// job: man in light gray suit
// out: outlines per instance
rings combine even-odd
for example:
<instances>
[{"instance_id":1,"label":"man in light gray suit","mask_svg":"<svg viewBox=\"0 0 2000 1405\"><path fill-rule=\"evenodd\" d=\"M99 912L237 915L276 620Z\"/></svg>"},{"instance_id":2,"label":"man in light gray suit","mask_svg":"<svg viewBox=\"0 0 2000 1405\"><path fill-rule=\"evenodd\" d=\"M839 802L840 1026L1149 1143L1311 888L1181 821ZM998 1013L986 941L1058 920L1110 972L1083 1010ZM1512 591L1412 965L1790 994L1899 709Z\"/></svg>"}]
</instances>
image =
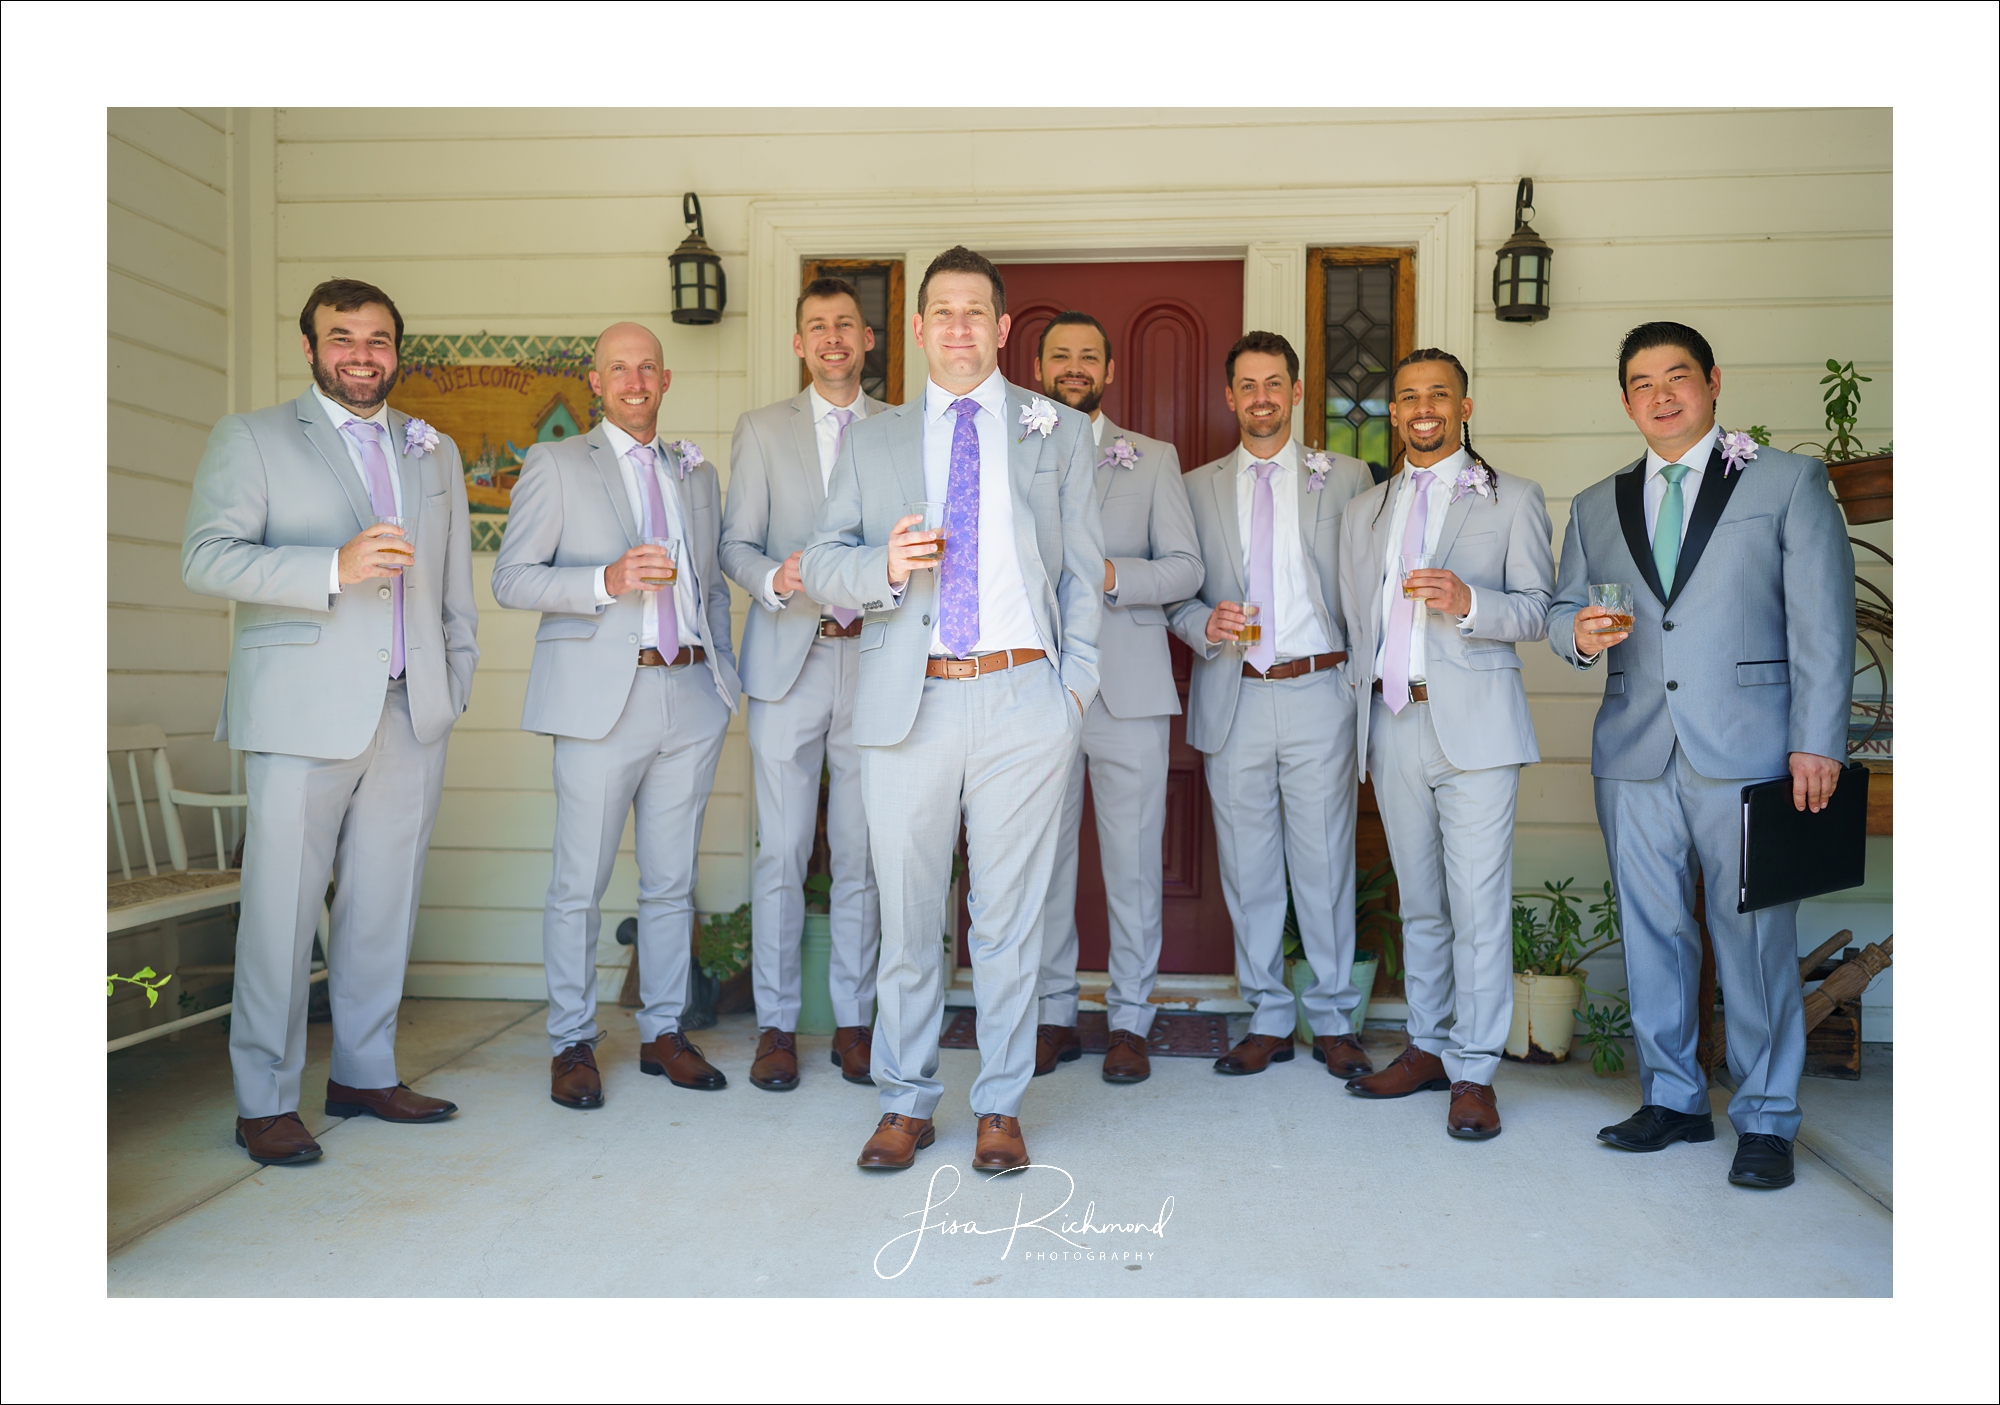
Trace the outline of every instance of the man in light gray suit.
<instances>
[{"instance_id":1,"label":"man in light gray suit","mask_svg":"<svg viewBox=\"0 0 2000 1405\"><path fill-rule=\"evenodd\" d=\"M1157 976L1162 937L1162 845L1166 814L1170 718L1181 711L1168 648L1165 607L1197 593L1204 574L1175 447L1116 426L1100 410L1116 371L1107 331L1086 312L1059 313L1042 333L1034 370L1045 394L1091 417L1098 502L1105 546L1103 622L1099 640L1101 689L1084 720L1083 740L1065 788L1055 870L1046 905L1035 1072L1038 1076L1082 1055L1076 1024L1079 995L1076 896L1086 762L1093 797L1109 920L1107 1005L1111 1035L1100 1075L1109 1083L1137 1083L1151 1074L1146 1040L1156 1012L1148 999Z\"/></svg>"},{"instance_id":2,"label":"man in light gray suit","mask_svg":"<svg viewBox=\"0 0 2000 1405\"><path fill-rule=\"evenodd\" d=\"M1427 347L1402 358L1393 379L1389 418L1406 445L1404 470L1350 503L1343 525L1341 591L1350 645L1358 755L1373 783L1398 881L1410 1044L1387 1069L1347 1082L1349 1091L1373 1099L1450 1088L1447 1132L1462 1139L1488 1139L1501 1131L1493 1082L1512 1017L1512 834L1521 767L1540 760L1515 643L1543 639L1554 578L1550 523L1539 484L1491 468L1471 446L1469 381L1461 362L1447 352Z\"/></svg>"},{"instance_id":3,"label":"man in light gray suit","mask_svg":"<svg viewBox=\"0 0 2000 1405\"><path fill-rule=\"evenodd\" d=\"M466 705L477 654L466 493L455 444L385 405L397 375L403 320L386 294L369 284L337 279L315 287L300 316L302 346L315 385L293 402L219 421L198 469L184 532L182 575L190 590L237 601L225 704L216 739L244 752L248 811L229 1045L238 1107L236 1142L262 1165L288 1165L318 1159L322 1150L298 1118L312 941L330 875L335 884L326 954L334 1036L326 1111L398 1122L435 1122L456 1112L455 1104L415 1093L398 1081L394 1047L398 1011L451 727Z\"/></svg>"},{"instance_id":4,"label":"man in light gray suit","mask_svg":"<svg viewBox=\"0 0 2000 1405\"><path fill-rule=\"evenodd\" d=\"M799 565L848 425L888 407L862 392L863 357L876 343L852 284L830 276L809 282L796 303L794 349L807 366L812 383L797 395L741 416L734 432L720 553L723 570L756 602L745 623L740 660L757 797L759 845L752 872L752 980L761 1039L749 1075L753 1087L783 1092L800 1082L794 1037L802 1001L801 953L805 871L815 839L822 767L828 774L829 911L832 943L829 984L835 1022L832 1059L849 1082L868 1084L880 918L852 727L859 662L860 611L817 601L803 591Z\"/></svg>"},{"instance_id":5,"label":"man in light gray suit","mask_svg":"<svg viewBox=\"0 0 2000 1405\"><path fill-rule=\"evenodd\" d=\"M877 1032L871 1067L884 1113L857 1161L863 1168L906 1168L934 1140L939 1030L948 971L941 930L960 815L967 834L971 954L982 1070L969 1091L977 1123L976 1168L1002 1170L1029 1164L1017 1114L1032 1072L1036 978L1040 963L1042 905L1053 868L1060 797L1096 687L1103 561L1087 418L1006 383L997 360L1009 328L1001 278L989 260L961 245L938 256L919 285L912 330L931 367L924 397L851 426L801 572L810 598L865 612L854 729L883 913ZM942 504L942 532L924 530L924 502Z\"/></svg>"},{"instance_id":6,"label":"man in light gray suit","mask_svg":"<svg viewBox=\"0 0 2000 1405\"><path fill-rule=\"evenodd\" d=\"M1253 1074L1291 1058L1297 1006L1285 977L1283 943L1288 884L1313 982L1302 997L1317 1056L1347 1077L1372 1071L1353 1026L1354 842L1357 790L1345 630L1338 579L1341 517L1352 499L1372 483L1366 465L1355 458L1302 449L1292 434L1292 413L1303 397L1297 354L1282 335L1256 330L1239 339L1226 358L1226 397L1242 434L1239 449L1189 474L1186 483L1206 572L1201 593L1171 612L1172 628L1195 653L1187 737L1204 754L1225 897L1234 927L1239 990L1254 1006L1247 1037L1214 1065L1222 1074Z\"/></svg>"},{"instance_id":7,"label":"man in light gray suit","mask_svg":"<svg viewBox=\"0 0 2000 1405\"><path fill-rule=\"evenodd\" d=\"M728 589L716 560L721 502L716 472L690 441L661 441L656 424L670 377L656 336L628 321L600 334L589 383L604 405L605 420L583 436L531 446L511 498L509 520L493 573L494 596L503 608L541 611L522 719L523 730L552 734L556 821L544 927L552 1101L571 1108L601 1107L595 963L601 907L628 815L632 813L639 878L640 1069L688 1089L719 1090L727 1082L679 1029L688 980L699 835L724 735L739 689L730 638Z\"/></svg>"},{"instance_id":8,"label":"man in light gray suit","mask_svg":"<svg viewBox=\"0 0 2000 1405\"><path fill-rule=\"evenodd\" d=\"M1697 868L1706 881L1706 912L1724 999L1729 1063L1737 1083L1728 1111L1739 1138L1729 1181L1758 1189L1791 1185L1805 1041L1794 902L1740 914L1732 897L1739 889L1741 788L1789 774L1797 808L1823 809L1839 780L1851 699L1854 603L1852 550L1821 461L1763 447L1715 423L1722 378L1708 343L1693 327L1659 321L1633 329L1619 350L1618 377L1626 411L1647 441L1647 454L1573 499L1548 626L1551 648L1579 670L1609 659L1591 750L1597 807L1619 903L1643 1105L1633 1117L1598 1132L1607 1144L1639 1152L1715 1136L1705 1075L1696 1057L1699 939L1692 909ZM1634 600L1629 625L1590 601L1592 584L1626 584Z\"/></svg>"}]
</instances>

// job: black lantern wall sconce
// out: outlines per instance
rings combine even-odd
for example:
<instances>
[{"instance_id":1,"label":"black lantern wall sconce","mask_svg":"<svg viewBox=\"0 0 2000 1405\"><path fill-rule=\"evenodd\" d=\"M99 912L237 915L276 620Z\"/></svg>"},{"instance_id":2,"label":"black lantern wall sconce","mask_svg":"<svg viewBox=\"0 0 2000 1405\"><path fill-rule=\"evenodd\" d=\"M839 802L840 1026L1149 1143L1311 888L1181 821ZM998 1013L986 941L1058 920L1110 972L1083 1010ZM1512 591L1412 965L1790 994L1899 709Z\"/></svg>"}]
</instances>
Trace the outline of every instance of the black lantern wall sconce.
<instances>
[{"instance_id":1,"label":"black lantern wall sconce","mask_svg":"<svg viewBox=\"0 0 2000 1405\"><path fill-rule=\"evenodd\" d=\"M1546 319L1551 313L1551 271L1552 249L1528 223L1526 214L1533 211L1533 180L1524 176L1517 185L1514 232L1498 251L1493 278L1493 299L1496 318L1504 322L1534 322Z\"/></svg>"},{"instance_id":2,"label":"black lantern wall sconce","mask_svg":"<svg viewBox=\"0 0 2000 1405\"><path fill-rule=\"evenodd\" d=\"M700 202L696 193L688 192L683 195L683 219L690 227L690 232L670 257L673 299L672 320L678 324L713 324L721 319L726 301L726 282L721 260L706 241Z\"/></svg>"}]
</instances>

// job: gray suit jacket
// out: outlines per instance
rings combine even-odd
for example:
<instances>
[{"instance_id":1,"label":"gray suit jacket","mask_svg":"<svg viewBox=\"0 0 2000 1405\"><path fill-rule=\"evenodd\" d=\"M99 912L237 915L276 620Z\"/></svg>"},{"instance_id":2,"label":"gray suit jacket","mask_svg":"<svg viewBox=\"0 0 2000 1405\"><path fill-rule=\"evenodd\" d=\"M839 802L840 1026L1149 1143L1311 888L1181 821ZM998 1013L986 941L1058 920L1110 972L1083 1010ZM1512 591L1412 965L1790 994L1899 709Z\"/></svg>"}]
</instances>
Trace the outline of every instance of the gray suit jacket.
<instances>
[{"instance_id":1,"label":"gray suit jacket","mask_svg":"<svg viewBox=\"0 0 2000 1405\"><path fill-rule=\"evenodd\" d=\"M1592 772L1599 777L1639 781L1663 775L1677 740L1697 773L1713 780L1784 776L1790 751L1845 758L1854 653L1854 563L1846 528L1821 461L1764 447L1739 471L1723 477L1721 450L1714 451L1690 513L1671 594L1661 591L1643 518L1644 457L1573 499L1548 626L1551 648L1579 668L1572 624L1593 583L1629 583L1635 596L1635 628L1629 640L1609 650L1604 696L1593 732Z\"/></svg>"},{"instance_id":2,"label":"gray suit jacket","mask_svg":"<svg viewBox=\"0 0 2000 1405\"><path fill-rule=\"evenodd\" d=\"M493 593L501 607L541 612L521 725L527 731L591 739L604 738L620 717L635 677L643 612L642 592L632 591L601 607L595 594L595 572L642 541L608 435L601 424L583 436L531 446L511 498L509 519L493 572ZM691 570L707 639L707 664L722 700L734 711L739 688L731 641L729 593L716 561L720 514L718 475L706 461L683 477L673 473L685 539L684 570Z\"/></svg>"},{"instance_id":3,"label":"gray suit jacket","mask_svg":"<svg viewBox=\"0 0 2000 1405\"><path fill-rule=\"evenodd\" d=\"M238 601L223 711L215 737L237 749L332 759L351 759L368 747L383 712L393 617L389 578L368 579L329 596L330 570L339 549L376 517L340 432L310 389L297 400L219 421L198 468L184 530L182 576L191 591ZM391 466L400 481L403 514L415 544L414 564L405 569L405 665L411 721L418 740L430 742L445 734L466 706L478 653L466 495L458 450L445 435L431 454L404 454L405 414L390 410Z\"/></svg>"},{"instance_id":4,"label":"gray suit jacket","mask_svg":"<svg viewBox=\"0 0 2000 1405\"><path fill-rule=\"evenodd\" d=\"M1188 743L1205 754L1219 750L1227 739L1242 678L1242 656L1225 645L1211 645L1204 636L1208 619L1218 602L1243 599L1245 557L1238 520L1232 453L1189 473L1185 479L1205 568L1205 580L1197 597L1178 604L1170 613L1170 625L1195 654L1187 730ZM1364 462L1344 455L1330 455L1334 465L1317 491L1311 489L1301 445L1297 489L1299 497L1298 515L1312 607L1335 653L1347 648L1338 577L1341 518L1350 501L1370 486L1373 478Z\"/></svg>"},{"instance_id":5,"label":"gray suit jacket","mask_svg":"<svg viewBox=\"0 0 2000 1405\"><path fill-rule=\"evenodd\" d=\"M1477 592L1472 636L1464 635L1450 617L1421 606L1429 705L1440 744L1449 763L1462 770L1530 764L1540 759L1515 642L1544 639L1554 578L1551 524L1540 484L1500 472L1492 497L1468 492L1446 510L1435 554L1436 566L1452 571ZM1376 657L1381 641L1381 598L1387 579L1393 497L1405 481L1401 472L1350 502L1342 527L1341 592L1351 655L1347 670L1356 695L1357 753L1365 779Z\"/></svg>"},{"instance_id":6,"label":"gray suit jacket","mask_svg":"<svg viewBox=\"0 0 2000 1405\"><path fill-rule=\"evenodd\" d=\"M922 696L938 591L936 570L913 571L900 602L890 591L886 567L888 537L908 502L925 500L923 398L851 425L801 568L806 592L818 600L868 613L860 640L860 669L853 736L857 745L892 746L907 736ZM1036 627L1051 648L1063 682L1087 708L1097 691L1104 552L1093 481L1093 445L1086 416L1058 404L1058 426L1046 436L1019 426L1019 412L1038 396L1009 383L1005 417L1017 553Z\"/></svg>"},{"instance_id":7,"label":"gray suit jacket","mask_svg":"<svg viewBox=\"0 0 2000 1405\"><path fill-rule=\"evenodd\" d=\"M729 488L721 527L720 562L725 574L752 597L738 657L744 693L761 700L775 701L787 693L798 676L817 632L822 603L797 590L775 614L759 604L766 577L793 552L804 548L812 536L816 514L825 497L808 389L798 395L740 415L732 438ZM889 407L863 394L855 406L862 420Z\"/></svg>"},{"instance_id":8,"label":"gray suit jacket","mask_svg":"<svg viewBox=\"0 0 2000 1405\"><path fill-rule=\"evenodd\" d=\"M1095 488L1104 538L1104 550L1116 573L1117 597L1107 600L1099 641L1100 694L1108 712L1119 719L1179 714L1180 708L1167 641L1166 607L1198 593L1204 576L1200 550L1175 448L1171 444L1118 428L1105 417L1101 444L1096 449ZM1116 467L1109 456L1113 445L1120 436L1141 455L1131 468Z\"/></svg>"}]
</instances>

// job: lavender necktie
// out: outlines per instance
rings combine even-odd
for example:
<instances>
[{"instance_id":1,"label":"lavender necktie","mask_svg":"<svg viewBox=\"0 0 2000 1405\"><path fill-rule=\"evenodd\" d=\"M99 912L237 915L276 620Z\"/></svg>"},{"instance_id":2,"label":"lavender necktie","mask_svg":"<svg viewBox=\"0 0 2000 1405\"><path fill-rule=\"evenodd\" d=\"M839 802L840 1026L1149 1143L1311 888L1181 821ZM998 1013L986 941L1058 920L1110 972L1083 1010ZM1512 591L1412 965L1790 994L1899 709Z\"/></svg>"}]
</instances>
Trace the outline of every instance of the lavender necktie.
<instances>
[{"instance_id":1,"label":"lavender necktie","mask_svg":"<svg viewBox=\"0 0 2000 1405\"><path fill-rule=\"evenodd\" d=\"M836 460L843 445L845 431L857 416L853 410L835 406L829 412L829 417L836 423L836 436L834 448L834 456ZM829 610L832 617L844 630L859 616L857 611L832 605Z\"/></svg>"},{"instance_id":2,"label":"lavender necktie","mask_svg":"<svg viewBox=\"0 0 2000 1405\"><path fill-rule=\"evenodd\" d=\"M958 415L952 438L945 514L946 554L940 566L939 638L951 655L968 656L980 637L978 570L979 541L980 449L974 418L979 407L975 399L958 399L951 408Z\"/></svg>"},{"instance_id":3,"label":"lavender necktie","mask_svg":"<svg viewBox=\"0 0 2000 1405\"><path fill-rule=\"evenodd\" d=\"M1402 567L1401 555L1416 555L1424 552L1429 504L1429 490L1436 476L1426 469L1414 469L1411 478L1412 501L1409 510L1398 559L1390 565L1390 573L1396 592L1390 614L1385 651L1382 685L1384 700L1393 713L1399 713L1410 701L1410 667L1411 635L1419 603L1404 594L1401 587Z\"/></svg>"},{"instance_id":4,"label":"lavender necktie","mask_svg":"<svg viewBox=\"0 0 2000 1405\"><path fill-rule=\"evenodd\" d=\"M1254 462L1251 466L1256 479L1253 489L1247 595L1261 606L1259 640L1246 653L1245 660L1261 673L1267 673L1275 661L1276 645L1273 550L1275 508L1271 477L1278 466L1275 462Z\"/></svg>"},{"instance_id":5,"label":"lavender necktie","mask_svg":"<svg viewBox=\"0 0 2000 1405\"><path fill-rule=\"evenodd\" d=\"M394 490L381 440L382 426L360 419L350 419L342 428L359 450L372 510L376 517L399 517ZM404 581L400 574L392 583L392 634L389 669L391 678L401 677L405 672Z\"/></svg>"},{"instance_id":6,"label":"lavender necktie","mask_svg":"<svg viewBox=\"0 0 2000 1405\"><path fill-rule=\"evenodd\" d=\"M653 445L636 445L629 452L640 487L646 514L644 536L649 539L665 539L671 536L657 473L657 454ZM659 651L670 659L677 655L681 647L676 602L677 585L668 585L653 593L658 605L657 632Z\"/></svg>"}]
</instances>

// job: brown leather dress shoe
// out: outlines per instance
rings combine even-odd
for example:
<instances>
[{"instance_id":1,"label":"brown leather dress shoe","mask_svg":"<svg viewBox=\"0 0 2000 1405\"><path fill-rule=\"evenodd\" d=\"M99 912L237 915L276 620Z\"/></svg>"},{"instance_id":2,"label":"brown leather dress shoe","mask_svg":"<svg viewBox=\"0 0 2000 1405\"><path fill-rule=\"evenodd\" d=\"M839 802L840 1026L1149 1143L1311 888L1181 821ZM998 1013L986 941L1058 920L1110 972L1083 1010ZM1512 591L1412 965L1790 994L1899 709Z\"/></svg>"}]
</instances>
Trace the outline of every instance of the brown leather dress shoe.
<instances>
[{"instance_id":1,"label":"brown leather dress shoe","mask_svg":"<svg viewBox=\"0 0 2000 1405\"><path fill-rule=\"evenodd\" d=\"M417 1094L400 1082L393 1087L381 1089L354 1089L329 1079L326 1088L326 1113L330 1116L348 1118L366 1114L385 1121L400 1123L425 1123L443 1120L458 1111L457 1105L448 1101Z\"/></svg>"},{"instance_id":2,"label":"brown leather dress shoe","mask_svg":"<svg viewBox=\"0 0 2000 1405\"><path fill-rule=\"evenodd\" d=\"M706 1061L699 1050L679 1031L670 1031L640 1046L640 1070L646 1074L667 1077L675 1086L697 1090L719 1090L726 1086L726 1077Z\"/></svg>"},{"instance_id":3,"label":"brown leather dress shoe","mask_svg":"<svg viewBox=\"0 0 2000 1405\"><path fill-rule=\"evenodd\" d=\"M1045 1024L1037 1026L1034 1076L1041 1076L1053 1072L1059 1063L1077 1060L1082 1056L1081 1040L1074 1026L1049 1025Z\"/></svg>"},{"instance_id":4,"label":"brown leather dress shoe","mask_svg":"<svg viewBox=\"0 0 2000 1405\"><path fill-rule=\"evenodd\" d=\"M1411 1044L1388 1067L1377 1073L1347 1082L1347 1090L1359 1096L1376 1099L1398 1098L1425 1091L1443 1090L1452 1086L1440 1058Z\"/></svg>"},{"instance_id":5,"label":"brown leather dress shoe","mask_svg":"<svg viewBox=\"0 0 2000 1405\"><path fill-rule=\"evenodd\" d=\"M973 1167L979 1170L1002 1171L1030 1165L1018 1118L999 1114L986 1114L978 1117L978 1132Z\"/></svg>"},{"instance_id":6,"label":"brown leather dress shoe","mask_svg":"<svg viewBox=\"0 0 2000 1405\"><path fill-rule=\"evenodd\" d=\"M1313 1042L1313 1058L1327 1065L1329 1073L1339 1078L1357 1078L1373 1073L1373 1065L1367 1057L1357 1036L1351 1034L1339 1036L1317 1036Z\"/></svg>"},{"instance_id":7,"label":"brown leather dress shoe","mask_svg":"<svg viewBox=\"0 0 2000 1405\"><path fill-rule=\"evenodd\" d=\"M864 1169L904 1169L913 1165L917 1151L931 1145L936 1138L932 1119L921 1119L889 1112L881 1117L877 1127L857 1158L857 1166Z\"/></svg>"},{"instance_id":8,"label":"brown leather dress shoe","mask_svg":"<svg viewBox=\"0 0 2000 1405\"><path fill-rule=\"evenodd\" d=\"M1150 1075L1150 1062L1146 1037L1130 1030L1113 1030L1103 1063L1102 1079L1110 1083L1135 1083L1146 1080Z\"/></svg>"},{"instance_id":9,"label":"brown leather dress shoe","mask_svg":"<svg viewBox=\"0 0 2000 1405\"><path fill-rule=\"evenodd\" d=\"M872 1028L868 1026L837 1027L832 1040L831 1062L840 1069L844 1080L855 1084L875 1086L871 1075L872 1045Z\"/></svg>"},{"instance_id":10,"label":"brown leather dress shoe","mask_svg":"<svg viewBox=\"0 0 2000 1405\"><path fill-rule=\"evenodd\" d=\"M770 1091L790 1091L800 1084L794 1033L766 1027L761 1032L758 1047L749 1072L749 1080L753 1086Z\"/></svg>"},{"instance_id":11,"label":"brown leather dress shoe","mask_svg":"<svg viewBox=\"0 0 2000 1405\"><path fill-rule=\"evenodd\" d=\"M1455 1138L1481 1140L1497 1136L1502 1130L1493 1086L1459 1080L1451 1085L1451 1100L1447 1122L1447 1133Z\"/></svg>"},{"instance_id":12,"label":"brown leather dress shoe","mask_svg":"<svg viewBox=\"0 0 2000 1405\"><path fill-rule=\"evenodd\" d=\"M254 1118L237 1117L235 1139L237 1146L245 1148L251 1159L265 1166L295 1165L316 1160L322 1155L322 1149L307 1131L296 1111L268 1117Z\"/></svg>"},{"instance_id":13,"label":"brown leather dress shoe","mask_svg":"<svg viewBox=\"0 0 2000 1405\"><path fill-rule=\"evenodd\" d=\"M1279 1036L1249 1034L1227 1054L1217 1059L1213 1066L1220 1074L1243 1075L1261 1073L1270 1063L1287 1062L1294 1058L1293 1041L1291 1035Z\"/></svg>"},{"instance_id":14,"label":"brown leather dress shoe","mask_svg":"<svg viewBox=\"0 0 2000 1405\"><path fill-rule=\"evenodd\" d=\"M560 1105L577 1109L590 1109L601 1107L604 1101L600 1074L594 1059L594 1046L588 1042L578 1042L567 1046L551 1060L551 1100Z\"/></svg>"}]
</instances>

